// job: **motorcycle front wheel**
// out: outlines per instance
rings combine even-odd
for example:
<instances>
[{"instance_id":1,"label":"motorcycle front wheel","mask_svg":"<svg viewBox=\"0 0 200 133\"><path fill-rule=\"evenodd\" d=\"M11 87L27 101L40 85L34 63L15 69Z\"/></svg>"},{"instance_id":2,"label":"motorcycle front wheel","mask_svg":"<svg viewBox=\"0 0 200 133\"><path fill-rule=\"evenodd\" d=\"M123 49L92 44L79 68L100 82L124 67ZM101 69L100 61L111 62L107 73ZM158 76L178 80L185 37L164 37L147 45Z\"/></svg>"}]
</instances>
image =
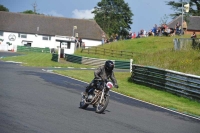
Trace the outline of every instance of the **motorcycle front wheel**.
<instances>
[{"instance_id":1,"label":"motorcycle front wheel","mask_svg":"<svg viewBox=\"0 0 200 133\"><path fill-rule=\"evenodd\" d=\"M99 102L96 107L96 113L103 113L106 108L107 108L109 101L109 96L105 96L104 99L103 98L101 103Z\"/></svg>"}]
</instances>

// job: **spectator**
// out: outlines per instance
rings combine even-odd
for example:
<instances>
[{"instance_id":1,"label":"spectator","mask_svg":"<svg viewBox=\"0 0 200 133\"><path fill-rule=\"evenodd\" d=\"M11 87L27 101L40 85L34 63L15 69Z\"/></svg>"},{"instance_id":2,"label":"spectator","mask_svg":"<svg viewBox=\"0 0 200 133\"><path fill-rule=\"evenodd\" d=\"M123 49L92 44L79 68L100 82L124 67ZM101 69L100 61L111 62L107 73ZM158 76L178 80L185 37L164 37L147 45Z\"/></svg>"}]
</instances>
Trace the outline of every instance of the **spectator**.
<instances>
[{"instance_id":1,"label":"spectator","mask_svg":"<svg viewBox=\"0 0 200 133\"><path fill-rule=\"evenodd\" d=\"M130 32L127 39L131 39L132 37L132 32Z\"/></svg>"},{"instance_id":2,"label":"spectator","mask_svg":"<svg viewBox=\"0 0 200 133\"><path fill-rule=\"evenodd\" d=\"M175 26L176 31L175 34L180 35L181 33L181 27L179 21L178 21Z\"/></svg>"},{"instance_id":3,"label":"spectator","mask_svg":"<svg viewBox=\"0 0 200 133\"><path fill-rule=\"evenodd\" d=\"M75 38L76 49L77 48L79 47L79 43L78 38Z\"/></svg>"},{"instance_id":4,"label":"spectator","mask_svg":"<svg viewBox=\"0 0 200 133\"><path fill-rule=\"evenodd\" d=\"M136 38L136 34L137 33L133 32L132 39Z\"/></svg>"},{"instance_id":5,"label":"spectator","mask_svg":"<svg viewBox=\"0 0 200 133\"><path fill-rule=\"evenodd\" d=\"M174 30L175 32L174 28L170 28L170 36L174 36L175 35Z\"/></svg>"},{"instance_id":6,"label":"spectator","mask_svg":"<svg viewBox=\"0 0 200 133\"><path fill-rule=\"evenodd\" d=\"M143 37L144 37L144 32L143 28L140 32L140 38Z\"/></svg>"},{"instance_id":7,"label":"spectator","mask_svg":"<svg viewBox=\"0 0 200 133\"><path fill-rule=\"evenodd\" d=\"M82 48L85 49L85 42L82 42Z\"/></svg>"},{"instance_id":8,"label":"spectator","mask_svg":"<svg viewBox=\"0 0 200 133\"><path fill-rule=\"evenodd\" d=\"M111 43L108 41L110 40L106 38L105 41L105 43Z\"/></svg>"},{"instance_id":9,"label":"spectator","mask_svg":"<svg viewBox=\"0 0 200 133\"><path fill-rule=\"evenodd\" d=\"M162 24L160 28L161 32L162 35L165 31L165 24Z\"/></svg>"},{"instance_id":10,"label":"spectator","mask_svg":"<svg viewBox=\"0 0 200 133\"><path fill-rule=\"evenodd\" d=\"M158 28L156 24L155 25L152 30L154 36L155 35L156 37L157 34L156 33Z\"/></svg>"},{"instance_id":11,"label":"spectator","mask_svg":"<svg viewBox=\"0 0 200 133\"><path fill-rule=\"evenodd\" d=\"M187 24L185 20L184 19L182 26L184 34L187 30Z\"/></svg>"},{"instance_id":12,"label":"spectator","mask_svg":"<svg viewBox=\"0 0 200 133\"><path fill-rule=\"evenodd\" d=\"M192 39L196 38L196 33L194 31L193 34L191 36Z\"/></svg>"},{"instance_id":13,"label":"spectator","mask_svg":"<svg viewBox=\"0 0 200 133\"><path fill-rule=\"evenodd\" d=\"M154 36L154 34L153 29L148 32L148 36Z\"/></svg>"},{"instance_id":14,"label":"spectator","mask_svg":"<svg viewBox=\"0 0 200 133\"><path fill-rule=\"evenodd\" d=\"M196 34L194 31L192 35L191 34L192 42L192 48L195 49L197 45L196 44L195 42Z\"/></svg>"},{"instance_id":15,"label":"spectator","mask_svg":"<svg viewBox=\"0 0 200 133\"><path fill-rule=\"evenodd\" d=\"M168 36L169 36L170 32L170 28L168 27L166 27L164 33L163 31L163 35Z\"/></svg>"},{"instance_id":16,"label":"spectator","mask_svg":"<svg viewBox=\"0 0 200 133\"><path fill-rule=\"evenodd\" d=\"M102 45L105 43L105 39L106 37L104 33L102 33Z\"/></svg>"},{"instance_id":17,"label":"spectator","mask_svg":"<svg viewBox=\"0 0 200 133\"><path fill-rule=\"evenodd\" d=\"M138 32L138 34L136 38L140 38L140 32Z\"/></svg>"},{"instance_id":18,"label":"spectator","mask_svg":"<svg viewBox=\"0 0 200 133\"><path fill-rule=\"evenodd\" d=\"M117 33L115 36L115 41L118 41L119 39L119 35Z\"/></svg>"},{"instance_id":19,"label":"spectator","mask_svg":"<svg viewBox=\"0 0 200 133\"><path fill-rule=\"evenodd\" d=\"M82 38L80 38L78 39L79 45L80 49L82 46Z\"/></svg>"}]
</instances>

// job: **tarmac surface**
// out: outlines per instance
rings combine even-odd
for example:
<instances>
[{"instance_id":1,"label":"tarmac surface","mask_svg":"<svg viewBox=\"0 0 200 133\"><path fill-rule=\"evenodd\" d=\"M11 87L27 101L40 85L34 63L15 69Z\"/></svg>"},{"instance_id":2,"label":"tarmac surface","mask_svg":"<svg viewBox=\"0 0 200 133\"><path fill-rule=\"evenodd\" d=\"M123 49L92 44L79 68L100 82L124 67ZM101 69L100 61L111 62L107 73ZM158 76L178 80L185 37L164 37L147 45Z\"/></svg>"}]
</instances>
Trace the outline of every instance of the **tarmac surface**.
<instances>
[{"instance_id":1,"label":"tarmac surface","mask_svg":"<svg viewBox=\"0 0 200 133\"><path fill-rule=\"evenodd\" d=\"M101 133L123 133L121 132L130 133L199 133L200 129L200 119L182 114L135 99L130 98L114 92L110 91L110 101L107 108L103 114L96 114L94 108L90 106L84 110L79 108L79 103L81 98L80 93L85 90L87 83L74 79L43 70L39 68L21 66L20 63L4 62L0 60L0 132L5 133L92 133L96 132ZM0 51L0 58L2 54ZM8 55L3 55L4 56L10 56Z\"/></svg>"}]
</instances>

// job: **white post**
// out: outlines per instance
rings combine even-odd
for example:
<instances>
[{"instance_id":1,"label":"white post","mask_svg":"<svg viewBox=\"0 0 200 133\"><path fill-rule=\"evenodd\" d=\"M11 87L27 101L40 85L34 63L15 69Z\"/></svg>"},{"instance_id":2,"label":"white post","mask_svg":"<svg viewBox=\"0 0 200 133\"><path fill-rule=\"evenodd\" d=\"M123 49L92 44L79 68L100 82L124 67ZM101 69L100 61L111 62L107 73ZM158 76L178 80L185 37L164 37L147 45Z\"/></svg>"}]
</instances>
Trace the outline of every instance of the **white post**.
<instances>
[{"instance_id":1,"label":"white post","mask_svg":"<svg viewBox=\"0 0 200 133\"><path fill-rule=\"evenodd\" d=\"M58 48L58 62L59 62L61 50L61 48Z\"/></svg>"},{"instance_id":2,"label":"white post","mask_svg":"<svg viewBox=\"0 0 200 133\"><path fill-rule=\"evenodd\" d=\"M132 71L132 67L133 59L130 59L130 74Z\"/></svg>"}]
</instances>

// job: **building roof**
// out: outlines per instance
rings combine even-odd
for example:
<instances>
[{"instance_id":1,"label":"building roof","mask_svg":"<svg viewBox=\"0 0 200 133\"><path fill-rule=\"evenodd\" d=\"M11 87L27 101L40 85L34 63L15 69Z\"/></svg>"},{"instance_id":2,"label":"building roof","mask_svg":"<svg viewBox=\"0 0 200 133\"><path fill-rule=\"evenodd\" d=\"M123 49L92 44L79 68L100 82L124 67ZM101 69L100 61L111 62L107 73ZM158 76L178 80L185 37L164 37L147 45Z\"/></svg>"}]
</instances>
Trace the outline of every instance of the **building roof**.
<instances>
[{"instance_id":1,"label":"building roof","mask_svg":"<svg viewBox=\"0 0 200 133\"><path fill-rule=\"evenodd\" d=\"M78 36L85 39L97 40L101 40L101 36L103 31L100 27L96 22L95 20L81 19L76 19L60 17L47 16L43 15L27 14L20 13L16 13L0 11L0 31L14 32L21 33L32 34L49 35L53 36L55 35L68 36L72 36L73 34L73 26L77 26L77 28L74 32L74 33L78 33Z\"/></svg>"},{"instance_id":2,"label":"building roof","mask_svg":"<svg viewBox=\"0 0 200 133\"><path fill-rule=\"evenodd\" d=\"M200 16L189 16L188 18L189 22L187 24L187 29L190 30L200 30ZM171 21L168 25L170 28L174 28L177 22L179 21L180 24L182 24L182 16L178 16L178 17Z\"/></svg>"}]
</instances>

